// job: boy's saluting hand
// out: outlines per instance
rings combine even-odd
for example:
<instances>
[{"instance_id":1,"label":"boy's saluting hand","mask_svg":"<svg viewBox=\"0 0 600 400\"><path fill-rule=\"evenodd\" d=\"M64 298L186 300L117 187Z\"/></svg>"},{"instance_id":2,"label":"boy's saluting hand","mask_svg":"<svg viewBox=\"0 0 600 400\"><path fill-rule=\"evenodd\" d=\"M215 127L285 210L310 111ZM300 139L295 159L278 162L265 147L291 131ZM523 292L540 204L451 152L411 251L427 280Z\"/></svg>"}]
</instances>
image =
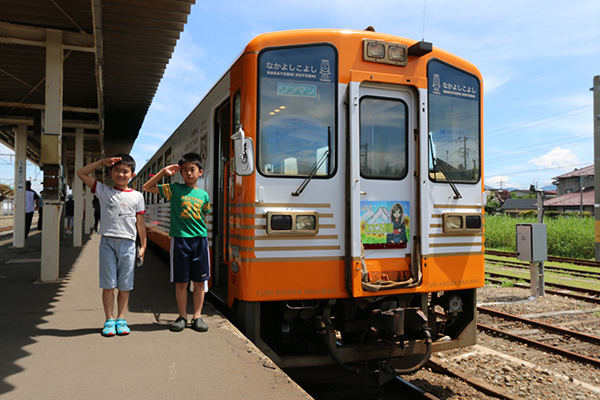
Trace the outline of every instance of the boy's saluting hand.
<instances>
[{"instance_id":1,"label":"boy's saluting hand","mask_svg":"<svg viewBox=\"0 0 600 400\"><path fill-rule=\"evenodd\" d=\"M164 171L166 175L171 176L175 175L175 174L181 170L181 166L177 164L173 164L175 165L170 165L163 168L163 172Z\"/></svg>"}]
</instances>

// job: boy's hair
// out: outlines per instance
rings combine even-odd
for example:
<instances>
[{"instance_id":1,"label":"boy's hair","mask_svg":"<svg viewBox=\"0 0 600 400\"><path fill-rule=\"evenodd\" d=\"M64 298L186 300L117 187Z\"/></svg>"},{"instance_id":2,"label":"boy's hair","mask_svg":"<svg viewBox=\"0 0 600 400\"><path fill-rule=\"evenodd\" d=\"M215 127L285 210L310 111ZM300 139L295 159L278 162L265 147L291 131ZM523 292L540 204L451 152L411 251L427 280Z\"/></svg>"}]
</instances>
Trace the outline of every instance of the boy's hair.
<instances>
[{"instance_id":1,"label":"boy's hair","mask_svg":"<svg viewBox=\"0 0 600 400\"><path fill-rule=\"evenodd\" d=\"M121 153L114 156L115 157L120 157L121 159L122 160L116 163L111 167L109 167L109 171L115 166L119 164L123 164L130 167L132 173L135 172L136 163L135 162L133 158L128 154Z\"/></svg>"},{"instance_id":2,"label":"boy's hair","mask_svg":"<svg viewBox=\"0 0 600 400\"><path fill-rule=\"evenodd\" d=\"M199 154L195 153L185 153L180 159L178 163L179 166L183 166L183 164L187 162L191 162L195 164L198 168L199 170L203 170L202 161L202 160Z\"/></svg>"}]
</instances>

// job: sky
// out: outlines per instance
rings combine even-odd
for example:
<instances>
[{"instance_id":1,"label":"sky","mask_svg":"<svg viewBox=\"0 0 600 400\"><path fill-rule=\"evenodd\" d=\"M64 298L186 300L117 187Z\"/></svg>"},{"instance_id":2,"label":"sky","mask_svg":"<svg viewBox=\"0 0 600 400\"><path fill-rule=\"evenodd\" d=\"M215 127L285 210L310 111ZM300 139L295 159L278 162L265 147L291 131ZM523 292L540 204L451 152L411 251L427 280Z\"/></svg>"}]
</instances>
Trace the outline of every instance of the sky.
<instances>
[{"instance_id":1,"label":"sky","mask_svg":"<svg viewBox=\"0 0 600 400\"><path fill-rule=\"evenodd\" d=\"M310 4L263 0L197 0L163 77L131 153L141 167L173 132L225 72L251 39L262 33L283 30L310 28L363 29L370 25L378 31L417 40L424 39L475 64L481 71L484 82L484 176L486 187L528 189L531 184L539 188L550 185L554 177L593 164L593 78L600 73L600 0L558 0L381 0L375 3L355 0L336 0ZM4 166L0 166L1 181L5 182Z\"/></svg>"}]
</instances>

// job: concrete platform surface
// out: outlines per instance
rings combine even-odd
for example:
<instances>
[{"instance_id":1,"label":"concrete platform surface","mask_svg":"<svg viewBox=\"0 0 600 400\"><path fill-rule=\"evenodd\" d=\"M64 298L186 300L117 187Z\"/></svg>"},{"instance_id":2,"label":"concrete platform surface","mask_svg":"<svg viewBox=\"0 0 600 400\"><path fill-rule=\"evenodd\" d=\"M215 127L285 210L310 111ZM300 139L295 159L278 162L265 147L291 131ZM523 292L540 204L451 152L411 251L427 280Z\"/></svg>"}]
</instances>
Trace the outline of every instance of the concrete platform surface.
<instances>
[{"instance_id":1,"label":"concrete platform surface","mask_svg":"<svg viewBox=\"0 0 600 400\"><path fill-rule=\"evenodd\" d=\"M85 238L83 248L73 248L71 236L61 242L59 276L64 279L56 283L35 283L40 275L41 233L33 231L22 249L13 248L11 240L0 241L0 396L3 400L18 399L96 399L100 400L126 398L161 399L311 399L306 393L252 344L208 302L203 309L203 318L210 328L207 333L198 333L189 328L177 333L168 331L169 326L177 316L174 287L168 280L168 268L150 251L143 266L136 269L135 286L132 292L127 319L132 332L129 336L105 338L100 335L104 319L98 280L98 248L100 237L95 234Z\"/></svg>"}]
</instances>

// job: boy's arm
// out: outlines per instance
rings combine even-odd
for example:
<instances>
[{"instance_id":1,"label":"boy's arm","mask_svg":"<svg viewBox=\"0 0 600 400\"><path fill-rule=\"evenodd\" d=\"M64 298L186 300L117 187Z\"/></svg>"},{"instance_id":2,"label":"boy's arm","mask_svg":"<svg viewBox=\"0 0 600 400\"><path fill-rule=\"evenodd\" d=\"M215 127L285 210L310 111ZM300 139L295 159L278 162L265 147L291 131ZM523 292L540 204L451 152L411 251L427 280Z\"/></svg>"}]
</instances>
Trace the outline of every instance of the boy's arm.
<instances>
[{"instance_id":1,"label":"boy's arm","mask_svg":"<svg viewBox=\"0 0 600 400\"><path fill-rule=\"evenodd\" d=\"M165 167L149 180L143 185L143 190L152 193L160 194L159 192L158 183L163 176L167 175L172 177L176 173L181 170L181 166L176 164L174 165L170 165Z\"/></svg>"},{"instance_id":2,"label":"boy's arm","mask_svg":"<svg viewBox=\"0 0 600 400\"><path fill-rule=\"evenodd\" d=\"M142 259L142 263L144 261L145 251L147 246L146 229L145 220L144 222L143 214L136 214L136 224L137 230L140 240L140 248L138 257Z\"/></svg>"},{"instance_id":3,"label":"boy's arm","mask_svg":"<svg viewBox=\"0 0 600 400\"><path fill-rule=\"evenodd\" d=\"M87 187L93 188L94 184L96 180L88 175L102 165L109 167L111 167L117 162L121 161L121 157L113 157L99 160L93 163L87 165L78 170L77 171L77 175Z\"/></svg>"}]
</instances>

